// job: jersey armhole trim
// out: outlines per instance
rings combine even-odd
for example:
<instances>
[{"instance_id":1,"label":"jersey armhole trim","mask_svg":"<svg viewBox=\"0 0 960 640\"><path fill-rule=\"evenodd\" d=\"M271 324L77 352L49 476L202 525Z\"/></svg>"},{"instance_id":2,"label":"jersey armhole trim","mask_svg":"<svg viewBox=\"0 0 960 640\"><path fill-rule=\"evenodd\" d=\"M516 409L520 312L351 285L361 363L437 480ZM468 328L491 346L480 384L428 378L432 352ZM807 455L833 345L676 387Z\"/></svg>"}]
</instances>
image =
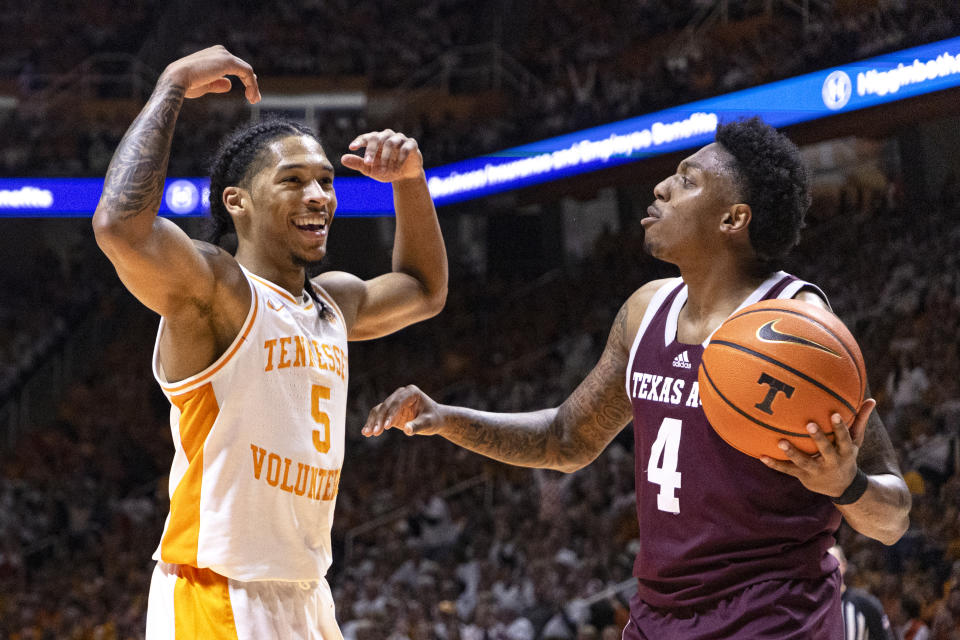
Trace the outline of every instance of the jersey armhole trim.
<instances>
[{"instance_id":1,"label":"jersey armhole trim","mask_svg":"<svg viewBox=\"0 0 960 640\"><path fill-rule=\"evenodd\" d=\"M249 271L241 265L247 276L276 293L292 304L299 308L306 310L312 307L313 301L309 297L299 300L292 295L286 290L272 282Z\"/></svg>"},{"instance_id":2,"label":"jersey armhole trim","mask_svg":"<svg viewBox=\"0 0 960 640\"><path fill-rule=\"evenodd\" d=\"M833 312L832 306L829 301L825 293L816 285L806 281L800 280L796 280L785 287L778 297L780 299L792 299L800 292L804 290L810 290L821 298L827 306L830 311Z\"/></svg>"},{"instance_id":3,"label":"jersey armhole trim","mask_svg":"<svg viewBox=\"0 0 960 640\"><path fill-rule=\"evenodd\" d=\"M671 278L660 287L654 294L649 302L631 347L625 373L625 386L628 398L630 397L630 384L631 368L640 342L653 318L662 305L666 297L675 289L677 285L682 283L682 278Z\"/></svg>"},{"instance_id":4,"label":"jersey armhole trim","mask_svg":"<svg viewBox=\"0 0 960 640\"><path fill-rule=\"evenodd\" d=\"M159 343L165 324L162 318L159 327L153 363L154 375L164 392L170 395L178 395L191 390L205 383L215 374L226 365L244 343L252 328L258 314L259 304L259 295L251 279L246 278L251 290L251 306L244 324L229 348L213 363L200 372L176 382L167 382L162 373L162 367L159 354Z\"/></svg>"},{"instance_id":5,"label":"jersey armhole trim","mask_svg":"<svg viewBox=\"0 0 960 640\"><path fill-rule=\"evenodd\" d=\"M737 308L727 317L731 317L744 308L760 301L765 298L772 289L785 279L794 277L781 270L774 273L737 306ZM702 346L706 348L713 336L719 328L719 326L703 341ZM785 287L785 290L791 288L796 283L791 283ZM779 297L783 298L782 291Z\"/></svg>"}]
</instances>

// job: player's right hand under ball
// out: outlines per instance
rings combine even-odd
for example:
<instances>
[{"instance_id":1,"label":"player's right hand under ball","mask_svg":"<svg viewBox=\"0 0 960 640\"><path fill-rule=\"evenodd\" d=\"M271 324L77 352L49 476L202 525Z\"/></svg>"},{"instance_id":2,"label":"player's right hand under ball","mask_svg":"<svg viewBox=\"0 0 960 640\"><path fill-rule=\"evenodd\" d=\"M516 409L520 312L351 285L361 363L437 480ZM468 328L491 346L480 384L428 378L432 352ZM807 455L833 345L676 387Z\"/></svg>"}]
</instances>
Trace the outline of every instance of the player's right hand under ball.
<instances>
[{"instance_id":1,"label":"player's right hand under ball","mask_svg":"<svg viewBox=\"0 0 960 640\"><path fill-rule=\"evenodd\" d=\"M443 421L439 405L413 384L397 389L383 402L374 407L371 411L361 433L368 437L380 435L390 428L400 429L407 435L433 435L439 433Z\"/></svg>"}]
</instances>

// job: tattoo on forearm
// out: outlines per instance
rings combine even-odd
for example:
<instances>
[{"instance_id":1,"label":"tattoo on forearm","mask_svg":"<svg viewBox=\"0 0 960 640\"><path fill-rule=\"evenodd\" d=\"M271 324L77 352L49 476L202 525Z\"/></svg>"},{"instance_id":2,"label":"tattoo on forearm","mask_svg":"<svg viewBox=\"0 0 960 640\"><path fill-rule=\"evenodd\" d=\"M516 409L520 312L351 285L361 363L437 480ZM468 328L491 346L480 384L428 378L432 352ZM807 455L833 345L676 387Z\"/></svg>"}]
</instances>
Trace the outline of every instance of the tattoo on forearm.
<instances>
[{"instance_id":1,"label":"tattoo on forearm","mask_svg":"<svg viewBox=\"0 0 960 640\"><path fill-rule=\"evenodd\" d=\"M468 418L459 419L454 422L455 435L450 439L465 448L501 461L524 466L542 466L546 458L546 442L544 424L532 416L526 416L528 420L518 421L515 416L506 415L501 418L488 421L473 420Z\"/></svg>"},{"instance_id":2,"label":"tattoo on forearm","mask_svg":"<svg viewBox=\"0 0 960 640\"><path fill-rule=\"evenodd\" d=\"M631 409L624 391L624 381L627 353L623 347L627 312L625 304L614 323L605 350L596 366L558 410L524 414L486 414L482 419L469 414L455 419L448 424L445 437L471 450L505 462L526 466L561 468L590 462L630 419Z\"/></svg>"},{"instance_id":3,"label":"tattoo on forearm","mask_svg":"<svg viewBox=\"0 0 960 640\"><path fill-rule=\"evenodd\" d=\"M623 305L611 329L606 348L597 365L560 408L554 425L557 431L567 435L562 441L565 446L560 457L577 459L595 454L598 448L607 444L631 418L631 406L624 390L628 353L625 342L627 314L627 305Z\"/></svg>"},{"instance_id":4,"label":"tattoo on forearm","mask_svg":"<svg viewBox=\"0 0 960 640\"><path fill-rule=\"evenodd\" d=\"M150 99L122 139L112 159L107 172L101 202L107 205L111 215L124 220L146 212L154 213L158 207L162 196L174 125L184 98L185 88L162 77Z\"/></svg>"}]
</instances>

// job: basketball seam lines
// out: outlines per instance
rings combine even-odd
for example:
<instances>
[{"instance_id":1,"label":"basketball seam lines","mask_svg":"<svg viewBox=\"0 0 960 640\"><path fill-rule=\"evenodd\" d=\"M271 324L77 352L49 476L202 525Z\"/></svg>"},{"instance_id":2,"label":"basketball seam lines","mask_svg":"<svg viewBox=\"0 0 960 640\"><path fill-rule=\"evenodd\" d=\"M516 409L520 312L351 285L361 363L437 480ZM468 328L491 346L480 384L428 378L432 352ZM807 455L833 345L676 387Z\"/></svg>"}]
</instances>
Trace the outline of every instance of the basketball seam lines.
<instances>
[{"instance_id":1,"label":"basketball seam lines","mask_svg":"<svg viewBox=\"0 0 960 640\"><path fill-rule=\"evenodd\" d=\"M744 417L753 422L763 427L778 433L796 437L803 437L810 438L809 434L790 431L778 428L763 422L746 413L727 399L717 387L709 374L705 365L701 362L701 366L711 387L724 402Z\"/></svg>"},{"instance_id":2,"label":"basketball seam lines","mask_svg":"<svg viewBox=\"0 0 960 640\"><path fill-rule=\"evenodd\" d=\"M776 365L810 383L826 392L842 403L848 409L855 414L857 410L837 393L825 385L803 373L775 359L741 345L723 340L715 340L710 343L728 347L745 352L769 363Z\"/></svg>"},{"instance_id":3,"label":"basketball seam lines","mask_svg":"<svg viewBox=\"0 0 960 640\"><path fill-rule=\"evenodd\" d=\"M788 309L773 307L769 307L762 309L745 310L731 317L728 320L754 313L766 311L773 311L785 313L806 319L823 329L839 342L844 350L854 363L856 365L857 360L851 351L840 337L835 334L830 328L811 316ZM864 381L859 366L854 366L857 372L860 389L864 389Z\"/></svg>"}]
</instances>

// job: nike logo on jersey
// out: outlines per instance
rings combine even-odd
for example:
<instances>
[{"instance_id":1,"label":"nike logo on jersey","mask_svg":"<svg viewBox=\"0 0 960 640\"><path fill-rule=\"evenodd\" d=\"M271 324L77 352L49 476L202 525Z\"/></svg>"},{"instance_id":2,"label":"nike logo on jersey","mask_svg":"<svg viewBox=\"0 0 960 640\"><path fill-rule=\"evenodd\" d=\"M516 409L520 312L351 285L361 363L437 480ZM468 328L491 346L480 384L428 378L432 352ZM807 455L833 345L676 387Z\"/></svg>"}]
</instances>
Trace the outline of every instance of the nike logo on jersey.
<instances>
[{"instance_id":1,"label":"nike logo on jersey","mask_svg":"<svg viewBox=\"0 0 960 640\"><path fill-rule=\"evenodd\" d=\"M821 350L837 357L841 357L838 353L828 347L803 337L780 332L776 328L776 324L781 320L777 319L766 323L758 329L756 335L761 341L768 342L784 342L797 344Z\"/></svg>"},{"instance_id":2,"label":"nike logo on jersey","mask_svg":"<svg viewBox=\"0 0 960 640\"><path fill-rule=\"evenodd\" d=\"M267 302L268 307L275 311L280 312L284 307L285 306L281 303L275 303L271 300L268 299Z\"/></svg>"}]
</instances>

